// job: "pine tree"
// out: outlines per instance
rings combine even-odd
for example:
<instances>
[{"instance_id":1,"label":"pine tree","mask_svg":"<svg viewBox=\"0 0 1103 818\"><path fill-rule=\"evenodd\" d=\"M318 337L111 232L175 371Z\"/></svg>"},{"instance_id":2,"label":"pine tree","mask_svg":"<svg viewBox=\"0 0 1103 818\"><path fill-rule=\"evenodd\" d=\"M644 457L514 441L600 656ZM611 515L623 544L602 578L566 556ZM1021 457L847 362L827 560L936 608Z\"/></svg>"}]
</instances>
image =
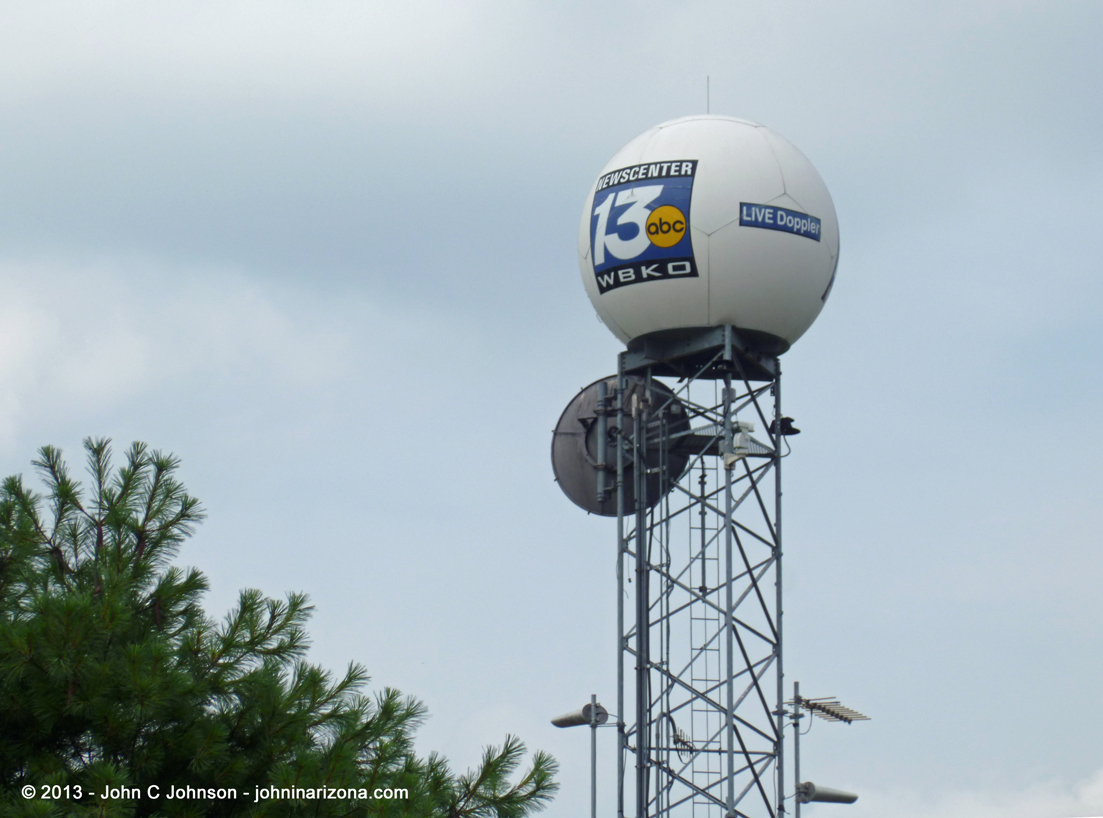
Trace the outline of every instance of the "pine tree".
<instances>
[{"instance_id":1,"label":"pine tree","mask_svg":"<svg viewBox=\"0 0 1103 818\"><path fill-rule=\"evenodd\" d=\"M364 667L354 663L339 677L305 661L310 605L301 593L277 601L247 589L221 624L209 619L199 603L208 583L199 570L178 568L172 560L203 517L201 506L175 478L179 461L136 443L127 451L123 467L112 469L109 440L85 441L92 484L85 492L71 477L58 449L44 447L34 465L47 485L44 496L32 492L19 477L7 478L0 490L0 815L101 816L405 816L451 818L521 818L543 808L556 790L554 759L535 752L530 768L512 784L526 747L514 736L485 751L481 764L467 775L455 775L441 756L418 757L411 741L426 712L420 703L389 688L368 697ZM406 796L390 799L358 796L386 789L406 791ZM200 793L200 797L166 798L174 788ZM277 798L255 799L273 788L287 791ZM355 797L326 798L341 790L357 790ZM40 798L46 787L54 787L59 798ZM134 797L102 798L113 789ZM25 786L36 788L35 798L23 798Z\"/></svg>"}]
</instances>

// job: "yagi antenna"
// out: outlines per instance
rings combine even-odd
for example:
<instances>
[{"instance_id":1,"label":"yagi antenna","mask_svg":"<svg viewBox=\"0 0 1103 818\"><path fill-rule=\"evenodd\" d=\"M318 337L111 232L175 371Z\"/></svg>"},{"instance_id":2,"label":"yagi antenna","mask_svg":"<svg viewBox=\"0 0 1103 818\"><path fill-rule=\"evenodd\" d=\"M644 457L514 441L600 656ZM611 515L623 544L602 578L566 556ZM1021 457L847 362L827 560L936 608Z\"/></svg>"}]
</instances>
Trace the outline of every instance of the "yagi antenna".
<instances>
[{"instance_id":1,"label":"yagi antenna","mask_svg":"<svg viewBox=\"0 0 1103 818\"><path fill-rule=\"evenodd\" d=\"M868 717L850 708L843 705L837 700L833 698L822 698L818 699L800 699L798 703L816 716L828 721L839 721L847 723L863 720L870 720Z\"/></svg>"}]
</instances>

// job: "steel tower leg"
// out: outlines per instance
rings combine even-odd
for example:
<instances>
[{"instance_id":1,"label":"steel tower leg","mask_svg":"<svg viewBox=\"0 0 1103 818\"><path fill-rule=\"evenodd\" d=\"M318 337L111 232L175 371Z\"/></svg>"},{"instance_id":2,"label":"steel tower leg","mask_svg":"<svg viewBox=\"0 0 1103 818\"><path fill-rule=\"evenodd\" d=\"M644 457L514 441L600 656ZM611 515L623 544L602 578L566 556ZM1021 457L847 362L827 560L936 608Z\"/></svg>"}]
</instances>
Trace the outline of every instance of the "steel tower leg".
<instances>
[{"instance_id":1,"label":"steel tower leg","mask_svg":"<svg viewBox=\"0 0 1103 818\"><path fill-rule=\"evenodd\" d=\"M623 443L618 436L616 451L617 529L617 621L618 661L617 684L617 818L625 818L624 791L625 765L628 748L625 715L625 693L624 660L628 645L625 629L624 601L625 597L625 564L627 549L625 530L625 453ZM624 398L626 385L623 356L618 356L618 374L616 395L617 429L620 434L625 428Z\"/></svg>"}]
</instances>

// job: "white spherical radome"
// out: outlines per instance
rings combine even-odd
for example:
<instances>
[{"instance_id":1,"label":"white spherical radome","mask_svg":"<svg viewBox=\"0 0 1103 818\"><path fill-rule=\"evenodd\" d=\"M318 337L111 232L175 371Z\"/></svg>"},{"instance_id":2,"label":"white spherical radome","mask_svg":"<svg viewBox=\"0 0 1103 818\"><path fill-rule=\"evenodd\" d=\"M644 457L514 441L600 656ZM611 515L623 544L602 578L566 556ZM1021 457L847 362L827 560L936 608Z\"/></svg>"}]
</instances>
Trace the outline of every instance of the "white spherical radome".
<instances>
[{"instance_id":1,"label":"white spherical radome","mask_svg":"<svg viewBox=\"0 0 1103 818\"><path fill-rule=\"evenodd\" d=\"M731 324L766 351L780 355L810 327L824 305L834 280L839 248L838 225L833 203L824 183L809 161L789 142L765 126L732 117L699 114L656 125L628 143L606 164L588 195L579 230L579 260L584 286L601 320L624 343L651 333Z\"/></svg>"}]
</instances>

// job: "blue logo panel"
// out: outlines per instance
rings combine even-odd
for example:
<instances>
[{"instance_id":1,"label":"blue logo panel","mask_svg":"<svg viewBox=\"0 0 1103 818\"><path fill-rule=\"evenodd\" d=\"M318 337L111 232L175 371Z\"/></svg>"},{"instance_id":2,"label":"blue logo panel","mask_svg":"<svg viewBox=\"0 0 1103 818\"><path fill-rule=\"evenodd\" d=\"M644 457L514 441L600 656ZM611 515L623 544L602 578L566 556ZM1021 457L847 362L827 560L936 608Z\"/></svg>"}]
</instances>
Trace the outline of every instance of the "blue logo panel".
<instances>
[{"instance_id":1,"label":"blue logo panel","mask_svg":"<svg viewBox=\"0 0 1103 818\"><path fill-rule=\"evenodd\" d=\"M806 214L772 205L746 203L740 203L740 225L782 231L820 241L821 231L821 219Z\"/></svg>"},{"instance_id":2,"label":"blue logo panel","mask_svg":"<svg viewBox=\"0 0 1103 818\"><path fill-rule=\"evenodd\" d=\"M697 166L697 160L679 160L635 165L605 173L597 182L591 221L591 253L599 292L648 281L698 276L693 256L688 218L693 183Z\"/></svg>"}]
</instances>

